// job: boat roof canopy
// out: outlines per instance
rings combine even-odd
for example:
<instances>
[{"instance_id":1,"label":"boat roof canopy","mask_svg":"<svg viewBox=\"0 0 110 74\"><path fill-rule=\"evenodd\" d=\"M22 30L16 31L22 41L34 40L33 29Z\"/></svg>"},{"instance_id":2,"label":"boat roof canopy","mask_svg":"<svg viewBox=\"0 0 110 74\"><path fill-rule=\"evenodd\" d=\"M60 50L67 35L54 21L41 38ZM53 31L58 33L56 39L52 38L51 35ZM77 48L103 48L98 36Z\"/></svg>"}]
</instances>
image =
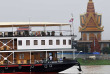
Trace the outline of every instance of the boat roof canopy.
<instances>
[{"instance_id":1,"label":"boat roof canopy","mask_svg":"<svg viewBox=\"0 0 110 74\"><path fill-rule=\"evenodd\" d=\"M72 24L62 23L57 23L43 22L0 22L0 27L22 27L35 26L68 26Z\"/></svg>"}]
</instances>

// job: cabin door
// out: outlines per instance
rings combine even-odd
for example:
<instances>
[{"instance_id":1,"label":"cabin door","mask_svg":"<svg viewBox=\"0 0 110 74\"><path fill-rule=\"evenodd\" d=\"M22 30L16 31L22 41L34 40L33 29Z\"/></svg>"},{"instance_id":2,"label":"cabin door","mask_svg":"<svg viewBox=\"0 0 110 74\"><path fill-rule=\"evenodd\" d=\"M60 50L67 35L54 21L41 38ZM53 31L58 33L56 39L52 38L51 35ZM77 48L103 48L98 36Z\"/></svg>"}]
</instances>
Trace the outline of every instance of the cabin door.
<instances>
[{"instance_id":1,"label":"cabin door","mask_svg":"<svg viewBox=\"0 0 110 74\"><path fill-rule=\"evenodd\" d=\"M31 61L34 65L34 59L35 61L34 57L34 53L31 53Z\"/></svg>"}]
</instances>

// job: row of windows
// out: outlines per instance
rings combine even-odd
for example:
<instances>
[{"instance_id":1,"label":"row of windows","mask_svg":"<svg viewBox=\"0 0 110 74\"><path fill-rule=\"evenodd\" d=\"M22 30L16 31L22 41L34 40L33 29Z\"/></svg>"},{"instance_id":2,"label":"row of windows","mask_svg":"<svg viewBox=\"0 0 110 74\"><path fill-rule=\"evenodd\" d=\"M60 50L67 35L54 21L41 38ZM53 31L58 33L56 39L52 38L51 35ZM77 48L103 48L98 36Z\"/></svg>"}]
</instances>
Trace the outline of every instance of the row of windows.
<instances>
[{"instance_id":1,"label":"row of windows","mask_svg":"<svg viewBox=\"0 0 110 74\"><path fill-rule=\"evenodd\" d=\"M18 42L18 46L19 44L21 47L22 43L22 40L19 40ZM26 45L30 45L30 40L26 40ZM38 40L34 40L34 45L38 45ZM45 45L45 40L41 40L41 45ZM53 40L49 40L49 45L53 45ZM56 45L60 45L60 40L56 40ZM67 41L65 40L63 40L63 45L66 45ZM71 45L71 40L70 41L69 39L68 44Z\"/></svg>"}]
</instances>

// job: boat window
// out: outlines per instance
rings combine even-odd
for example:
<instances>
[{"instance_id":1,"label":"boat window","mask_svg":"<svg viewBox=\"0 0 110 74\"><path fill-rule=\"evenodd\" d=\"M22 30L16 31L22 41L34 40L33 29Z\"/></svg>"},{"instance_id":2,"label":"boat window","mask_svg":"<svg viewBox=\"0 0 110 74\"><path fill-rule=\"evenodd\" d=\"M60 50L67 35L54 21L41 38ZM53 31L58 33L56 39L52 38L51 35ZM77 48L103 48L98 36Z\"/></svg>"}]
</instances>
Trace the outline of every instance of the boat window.
<instances>
[{"instance_id":1,"label":"boat window","mask_svg":"<svg viewBox=\"0 0 110 74\"><path fill-rule=\"evenodd\" d=\"M23 54L19 54L19 59L24 59L24 54L22 53Z\"/></svg>"},{"instance_id":2,"label":"boat window","mask_svg":"<svg viewBox=\"0 0 110 74\"><path fill-rule=\"evenodd\" d=\"M53 45L53 41L51 40L49 40L49 45Z\"/></svg>"},{"instance_id":3,"label":"boat window","mask_svg":"<svg viewBox=\"0 0 110 74\"><path fill-rule=\"evenodd\" d=\"M69 40L69 45L71 45L71 40Z\"/></svg>"},{"instance_id":4,"label":"boat window","mask_svg":"<svg viewBox=\"0 0 110 74\"><path fill-rule=\"evenodd\" d=\"M34 40L34 45L38 45L38 40Z\"/></svg>"},{"instance_id":5,"label":"boat window","mask_svg":"<svg viewBox=\"0 0 110 74\"><path fill-rule=\"evenodd\" d=\"M26 45L30 45L30 40L26 40Z\"/></svg>"},{"instance_id":6,"label":"boat window","mask_svg":"<svg viewBox=\"0 0 110 74\"><path fill-rule=\"evenodd\" d=\"M19 40L18 43L18 45L22 45L22 40Z\"/></svg>"},{"instance_id":7,"label":"boat window","mask_svg":"<svg viewBox=\"0 0 110 74\"><path fill-rule=\"evenodd\" d=\"M56 45L60 45L60 40L56 40Z\"/></svg>"},{"instance_id":8,"label":"boat window","mask_svg":"<svg viewBox=\"0 0 110 74\"><path fill-rule=\"evenodd\" d=\"M45 40L41 40L41 45L45 45Z\"/></svg>"},{"instance_id":9,"label":"boat window","mask_svg":"<svg viewBox=\"0 0 110 74\"><path fill-rule=\"evenodd\" d=\"M66 40L63 40L63 45L66 45Z\"/></svg>"},{"instance_id":10,"label":"boat window","mask_svg":"<svg viewBox=\"0 0 110 74\"><path fill-rule=\"evenodd\" d=\"M40 58L44 57L43 56L43 53L40 53Z\"/></svg>"}]
</instances>

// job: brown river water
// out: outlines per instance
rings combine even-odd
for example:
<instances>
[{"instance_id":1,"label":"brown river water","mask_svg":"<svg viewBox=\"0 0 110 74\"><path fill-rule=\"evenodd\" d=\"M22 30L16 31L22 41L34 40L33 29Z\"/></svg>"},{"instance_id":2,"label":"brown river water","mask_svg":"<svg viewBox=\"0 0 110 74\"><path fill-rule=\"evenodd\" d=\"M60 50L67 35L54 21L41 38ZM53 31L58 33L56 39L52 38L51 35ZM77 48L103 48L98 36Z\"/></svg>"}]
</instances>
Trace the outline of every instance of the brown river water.
<instances>
[{"instance_id":1,"label":"brown river water","mask_svg":"<svg viewBox=\"0 0 110 74\"><path fill-rule=\"evenodd\" d=\"M79 67L75 66L74 66L64 71L60 72L62 74L62 73L71 74L110 74L110 65L93 65L91 66L81 66L81 67L83 71L81 72L80 72L76 69Z\"/></svg>"}]
</instances>

